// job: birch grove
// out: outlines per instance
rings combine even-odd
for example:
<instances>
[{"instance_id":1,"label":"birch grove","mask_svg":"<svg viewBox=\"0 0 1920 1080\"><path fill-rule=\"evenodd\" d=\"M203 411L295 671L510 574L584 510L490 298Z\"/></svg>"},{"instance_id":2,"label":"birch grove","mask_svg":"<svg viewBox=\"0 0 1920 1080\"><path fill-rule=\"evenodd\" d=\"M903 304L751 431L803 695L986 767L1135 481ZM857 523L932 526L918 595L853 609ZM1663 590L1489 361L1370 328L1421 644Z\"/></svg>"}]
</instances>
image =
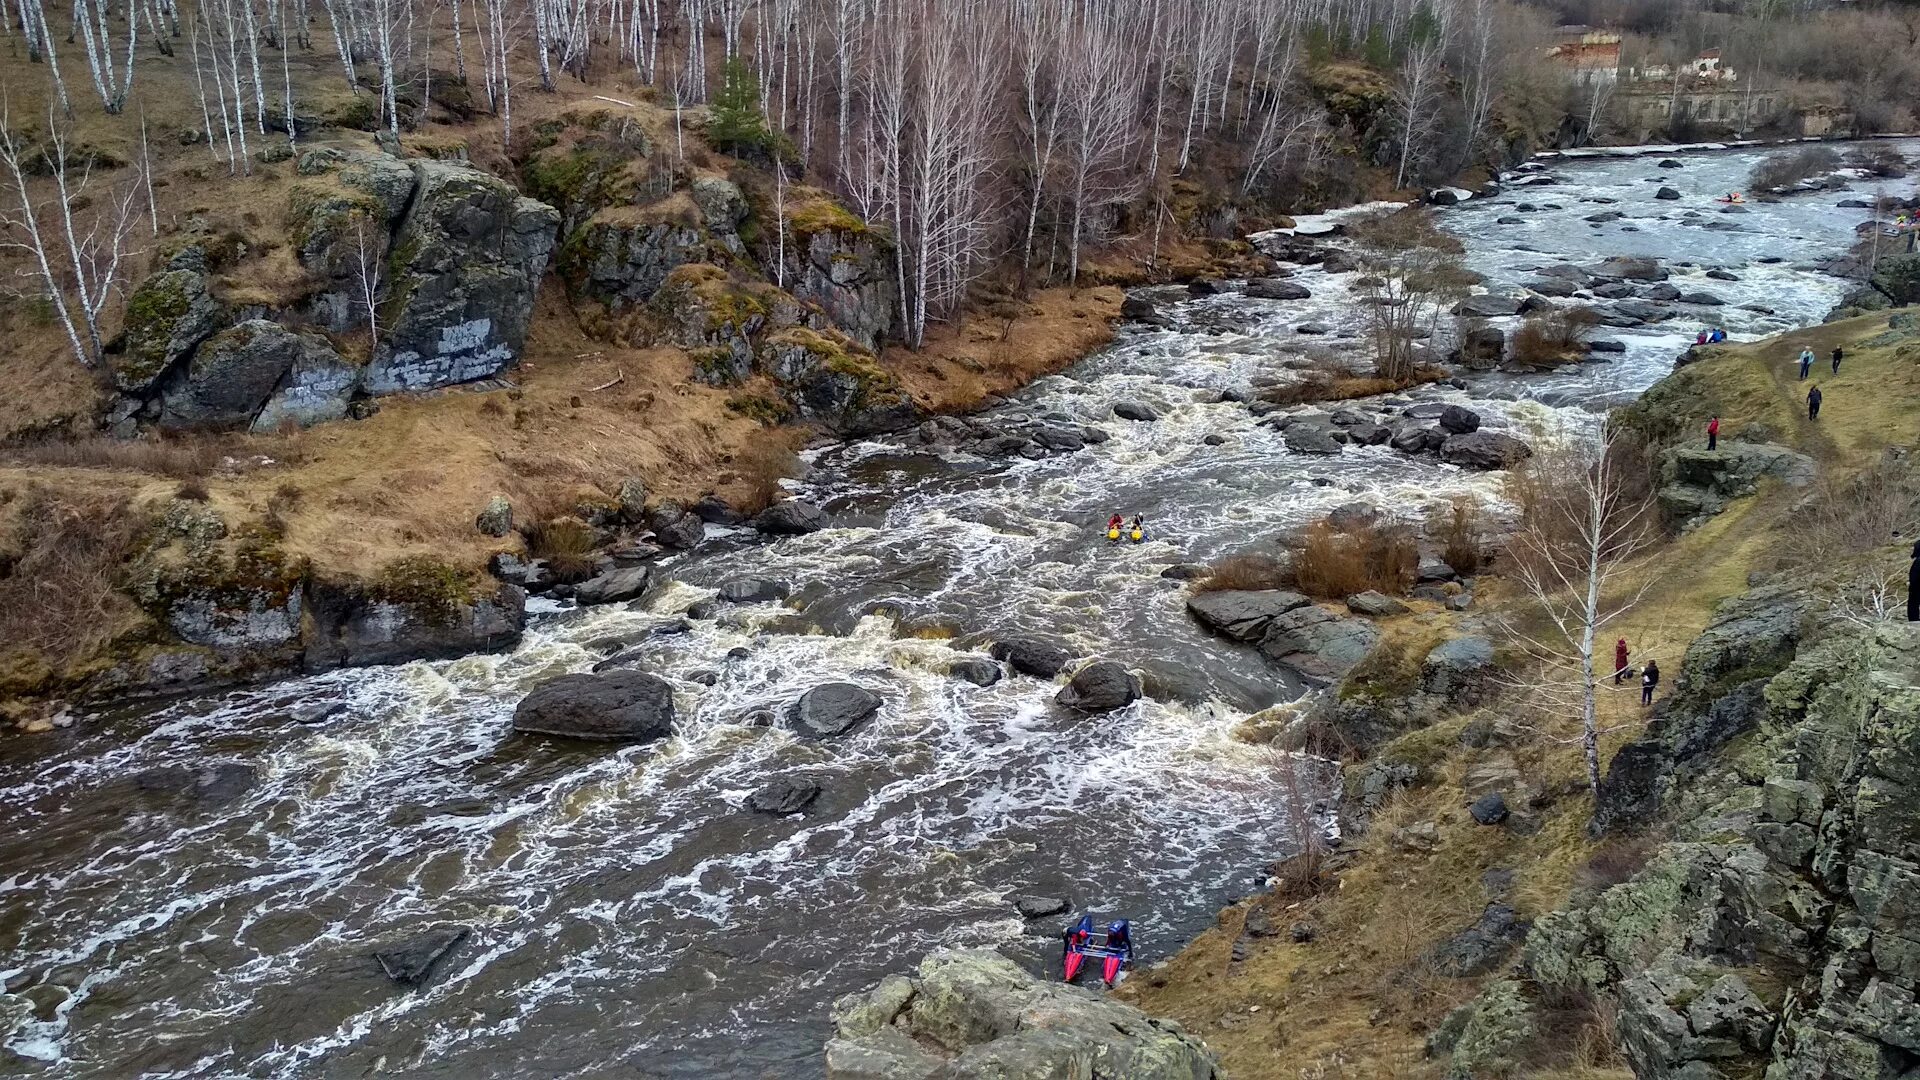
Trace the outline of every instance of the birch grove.
<instances>
[{"instance_id":1,"label":"birch grove","mask_svg":"<svg viewBox=\"0 0 1920 1080\"><path fill-rule=\"evenodd\" d=\"M142 101L143 56L169 54L197 109L196 141L231 174L248 174L270 144L300 137L302 95L349 93L391 149L455 86L461 110L490 114L510 154L527 136L515 100L575 87L620 104L639 93L670 114L672 160L683 171L700 113L723 93L728 72L745 72L756 88L770 155L781 164L774 246L784 248L788 182L823 187L888 236L903 336L912 345L959 310L982 275L1005 270L1022 288L1080 283L1090 247L1137 238L1158 257L1168 230L1196 231L1176 196L1182 185L1303 210L1287 201L1336 162L1335 146L1358 144L1404 186L1436 181L1432 147L1458 144L1451 170L1482 143L1503 91L1504 20L1519 0L1003 0L319 0L78 0L49 14L42 0L20 0L5 11L30 60L42 66L58 113L73 114L62 64L78 53L100 109L113 114ZM1313 41L1346 43L1338 61L1379 66L1396 87L1384 135L1331 112L1311 83Z\"/></svg>"}]
</instances>

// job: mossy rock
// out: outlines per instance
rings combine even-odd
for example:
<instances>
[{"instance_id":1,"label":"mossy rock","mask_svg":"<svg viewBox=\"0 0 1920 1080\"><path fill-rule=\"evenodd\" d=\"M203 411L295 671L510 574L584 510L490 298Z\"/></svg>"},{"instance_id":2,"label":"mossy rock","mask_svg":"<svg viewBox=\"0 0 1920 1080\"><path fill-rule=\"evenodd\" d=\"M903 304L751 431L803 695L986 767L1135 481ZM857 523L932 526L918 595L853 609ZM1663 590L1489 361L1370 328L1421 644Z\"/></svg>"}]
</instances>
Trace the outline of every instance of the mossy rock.
<instances>
[{"instance_id":1,"label":"mossy rock","mask_svg":"<svg viewBox=\"0 0 1920 1080\"><path fill-rule=\"evenodd\" d=\"M470 569L451 565L428 556L406 556L386 564L368 587L368 599L407 608L431 624L444 625L458 619L463 611L475 602L477 574Z\"/></svg>"},{"instance_id":2,"label":"mossy rock","mask_svg":"<svg viewBox=\"0 0 1920 1080\"><path fill-rule=\"evenodd\" d=\"M148 278L130 296L126 307L124 349L113 360L113 374L117 387L132 394L149 391L174 364L223 326L230 315L224 306L210 294L207 278L200 272L185 269L163 271Z\"/></svg>"}]
</instances>

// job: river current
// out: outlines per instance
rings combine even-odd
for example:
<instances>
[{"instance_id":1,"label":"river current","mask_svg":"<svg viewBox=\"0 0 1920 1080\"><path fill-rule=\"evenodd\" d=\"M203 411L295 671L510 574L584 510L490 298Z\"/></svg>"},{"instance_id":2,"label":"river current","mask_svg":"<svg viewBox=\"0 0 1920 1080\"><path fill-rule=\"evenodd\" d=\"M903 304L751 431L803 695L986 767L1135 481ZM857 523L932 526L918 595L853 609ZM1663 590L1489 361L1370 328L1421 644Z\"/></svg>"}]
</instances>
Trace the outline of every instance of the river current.
<instances>
[{"instance_id":1,"label":"river current","mask_svg":"<svg viewBox=\"0 0 1920 1080\"><path fill-rule=\"evenodd\" d=\"M818 1076L830 1002L942 945L997 946L1037 966L1052 963L1062 919L1021 920L1007 899L1014 892L1061 896L1101 918L1133 917L1146 961L1172 952L1291 848L1304 796L1288 757L1233 738L1246 714L1300 693L1284 671L1195 628L1165 567L1251 550L1356 498L1412 519L1463 494L1498 504L1499 480L1369 447L1305 457L1220 394L1275 379L1307 347L1359 348L1350 276L1298 267L1312 300L1266 302L1233 293L1168 302L1173 328L1124 326L1113 346L995 407L1005 415L1055 413L1108 431L1108 441L1041 461L985 461L881 440L817 452L797 490L834 514L833 529L771 543L714 527L703 550L663 565L672 583L640 605L574 610L541 603L521 646L506 654L351 671L180 701L102 711L55 735L0 741L0 1073L50 1076ZM1533 436L1592 418L1656 381L1701 325L1752 338L1819 320L1844 287L1809 264L1843 249L1866 214L1826 192L1719 215L1713 196L1741 187L1760 150L1678 154L1684 168L1659 169L1659 156L1552 161L1543 172L1558 182L1469 201L1442 213L1491 285L1517 284L1539 266L1630 254L1663 257L1682 291L1708 290L1727 302L1648 329L1602 331L1626 351L1544 376L1487 375L1409 396L1470 404L1490 426ZM678 734L650 747L580 746L510 735L513 705L542 680L590 667L614 641L642 648L677 691ZM1056 686L1016 675L985 689L947 675L952 660L1015 633L1047 637L1142 670L1151 697L1105 717L1071 715L1050 704ZM755 716L827 680L856 681L885 699L875 722L841 741L805 742ZM368 957L376 947L456 924L473 931L423 990L396 987ZM732 607L681 632L681 613L722 581L752 574L792 585L787 603ZM778 775L817 779L824 792L805 814L774 817L741 810L744 794ZM1110 512L1147 516L1150 543L1109 547L1098 530ZM174 767L214 771L197 796L138 779ZM1162 415L1151 424L1113 418L1115 401L1144 401ZM295 722L293 708L321 701L346 707L318 725ZM1682 200L1655 201L1655 184L1673 184Z\"/></svg>"}]
</instances>

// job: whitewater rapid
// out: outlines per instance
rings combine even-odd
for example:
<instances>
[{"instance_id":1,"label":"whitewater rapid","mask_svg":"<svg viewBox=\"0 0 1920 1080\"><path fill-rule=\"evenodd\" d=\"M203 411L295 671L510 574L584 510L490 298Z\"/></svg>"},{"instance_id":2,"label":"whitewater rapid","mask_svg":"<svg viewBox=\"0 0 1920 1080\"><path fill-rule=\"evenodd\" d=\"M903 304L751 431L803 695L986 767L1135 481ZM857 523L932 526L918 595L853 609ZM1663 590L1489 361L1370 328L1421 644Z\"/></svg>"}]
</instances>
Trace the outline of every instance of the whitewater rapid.
<instances>
[{"instance_id":1,"label":"whitewater rapid","mask_svg":"<svg viewBox=\"0 0 1920 1080\"><path fill-rule=\"evenodd\" d=\"M111 708L53 736L0 743L0 783L10 826L0 838L0 1038L8 1071L44 1076L323 1076L380 1071L433 1076L818 1076L829 1003L941 945L995 945L1036 966L1052 960L1061 920L1022 921L1006 898L1017 892L1059 896L1099 917L1130 916L1147 960L1168 954L1289 851L1314 797L1286 755L1235 737L1246 715L1301 691L1294 678L1191 624L1167 567L1276 547L1278 536L1357 498L1413 520L1464 495L1499 510L1500 479L1368 447L1305 457L1235 400L1314 348L1359 349L1351 275L1296 267L1308 301L1162 294L1172 327L1124 326L1111 348L1029 388L988 415L1057 417L1106 430L1108 441L1038 461L984 460L884 439L816 452L796 490L833 513L833 529L771 543L717 527L702 550L661 566L672 583L639 603L583 610L540 604L522 645L506 654L352 671L174 702ZM1625 352L1542 376L1487 375L1408 396L1471 405L1490 427L1535 437L1583 424L1657 380L1701 324L1750 338L1819 320L1844 288L1810 264L1843 248L1862 215L1817 194L1698 222L1715 192L1739 187L1759 152L1729 150L1662 171L1651 158L1553 162L1552 182L1445 210L1473 269L1507 286L1552 263L1642 253L1667 259L1683 289L1715 292L1727 304L1648 329L1605 331ZM613 648L637 648L676 691L675 737L643 747L581 746L511 736L513 705L542 680L588 668ZM983 689L947 673L996 637L1041 635L1142 670L1151 697L1106 717L1071 715L1050 704L1056 686L1016 675ZM796 740L778 718L812 684L859 682L884 700L877 720L838 742ZM395 987L367 957L380 945L445 925L473 930L433 982L417 992ZM824 793L805 814L774 818L741 810L745 793L782 775L818 780ZM740 575L788 582L792 598L687 620L686 608ZM1114 548L1093 539L1109 513L1145 514L1152 542ZM226 776L197 798L140 779L174 767ZM1148 424L1113 417L1116 401L1144 401L1162 417ZM303 726L292 710L323 701L344 706L334 718ZM1653 201L1655 182L1682 188L1681 202ZM1628 216L1596 226L1581 219L1605 208Z\"/></svg>"}]
</instances>

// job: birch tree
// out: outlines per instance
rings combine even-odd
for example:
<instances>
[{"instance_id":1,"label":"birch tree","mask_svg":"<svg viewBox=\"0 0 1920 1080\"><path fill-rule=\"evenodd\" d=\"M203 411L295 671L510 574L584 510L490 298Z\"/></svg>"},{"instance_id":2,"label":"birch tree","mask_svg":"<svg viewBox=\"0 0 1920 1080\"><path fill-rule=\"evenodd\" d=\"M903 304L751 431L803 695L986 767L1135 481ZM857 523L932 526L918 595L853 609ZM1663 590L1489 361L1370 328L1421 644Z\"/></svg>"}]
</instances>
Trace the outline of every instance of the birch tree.
<instances>
[{"instance_id":1,"label":"birch tree","mask_svg":"<svg viewBox=\"0 0 1920 1080\"><path fill-rule=\"evenodd\" d=\"M1535 665L1535 674L1523 684L1535 706L1558 716L1577 710L1581 720L1581 741L1590 791L1597 797L1600 780L1597 694L1601 677L1610 671L1598 657L1609 628L1644 599L1652 579L1630 580L1630 562L1655 539L1648 502L1636 496L1610 437L1549 448L1532 459L1521 473L1523 521L1506 545L1511 575L1525 592L1527 618L1506 618L1507 635Z\"/></svg>"},{"instance_id":2,"label":"birch tree","mask_svg":"<svg viewBox=\"0 0 1920 1080\"><path fill-rule=\"evenodd\" d=\"M1135 101L1139 73L1133 51L1112 23L1090 20L1079 27L1067 52L1073 58L1063 83L1067 138L1065 152L1071 219L1069 281L1077 286L1081 252L1088 231L1088 208L1124 198L1137 190L1138 178L1126 167L1136 140Z\"/></svg>"},{"instance_id":3,"label":"birch tree","mask_svg":"<svg viewBox=\"0 0 1920 1080\"><path fill-rule=\"evenodd\" d=\"M12 126L10 112L0 103L0 166L10 183L12 204L0 217L5 246L28 256L77 363L93 371L103 365L102 313L116 291L128 241L137 224L139 183L128 181L108 190L96 201L89 193L92 177L90 165L75 162L69 157L67 136L50 109L44 146L30 147ZM37 199L30 176L37 158L50 170L51 198ZM75 220L81 206L90 211L84 221ZM80 173L77 181L70 177L76 166Z\"/></svg>"},{"instance_id":4,"label":"birch tree","mask_svg":"<svg viewBox=\"0 0 1920 1080\"><path fill-rule=\"evenodd\" d=\"M1442 75L1439 49L1433 45L1416 43L1409 48L1403 60L1393 94L1394 115L1400 129L1400 148L1395 188L1405 187L1412 168L1420 162L1417 153L1422 153L1432 136L1442 89Z\"/></svg>"}]
</instances>

